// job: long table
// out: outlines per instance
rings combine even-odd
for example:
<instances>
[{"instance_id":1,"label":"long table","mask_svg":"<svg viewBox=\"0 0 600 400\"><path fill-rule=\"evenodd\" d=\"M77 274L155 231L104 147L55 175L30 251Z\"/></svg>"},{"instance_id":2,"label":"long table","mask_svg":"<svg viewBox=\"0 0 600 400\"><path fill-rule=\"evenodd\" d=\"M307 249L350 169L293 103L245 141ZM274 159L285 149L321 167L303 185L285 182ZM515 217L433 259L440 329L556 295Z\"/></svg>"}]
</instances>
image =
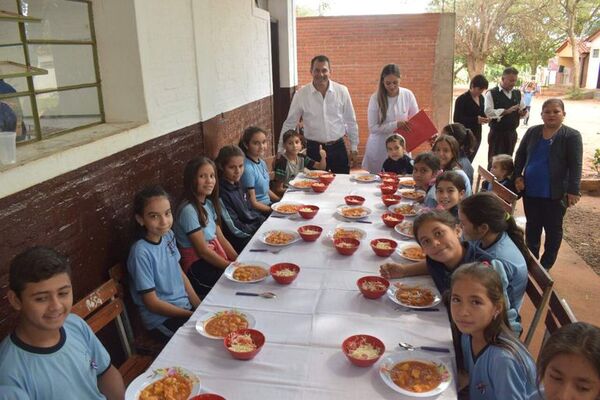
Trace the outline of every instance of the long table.
<instances>
[{"instance_id":1,"label":"long table","mask_svg":"<svg viewBox=\"0 0 600 400\"><path fill-rule=\"evenodd\" d=\"M385 261L403 261L397 254L384 258L376 256L368 244L371 239L387 237L403 243L402 237L382 223L381 215L385 210L377 183L357 183L345 175L338 175L325 193L320 194L309 191L287 192L283 200L317 205L321 208L315 218L308 221L297 215L285 219L269 217L239 257L240 262L259 261L267 263L292 262L302 267L298 278L290 285L279 285L270 277L260 283L246 284L232 282L223 275L188 322L178 331L155 360L151 368L181 366L199 375L204 391L216 392L229 400L250 399L318 400L323 399L400 399L405 397L389 388L380 378L377 364L369 368L360 368L350 364L341 350L341 341L354 334L370 334L382 340L386 347L386 354L402 351L397 342L402 341L415 345L445 347L451 350L450 355L436 354L456 371L449 323L446 310L441 303L437 312L419 312L401 308L385 296L374 301L363 297L356 286L356 279L366 275L378 275L379 267ZM196 320L205 313L233 308L251 314L256 320L256 328L266 335L266 342L262 350L252 361L240 361L232 358L221 341L203 337L195 329ZM275 229L296 229L305 224L315 224L323 227L323 233L317 242L296 242L277 253L248 251L266 246L257 239L262 232ZM341 224L354 226L367 232L367 237L353 256L338 255L326 233ZM366 198L365 205L374 211L368 218L373 224L351 222L336 214L336 207L344 203L343 196L355 193ZM273 292L278 295L275 299L234 295L236 291ZM442 399L456 399L455 379L448 389L436 398ZM416 282L433 284L428 276L410 278Z\"/></svg>"}]
</instances>

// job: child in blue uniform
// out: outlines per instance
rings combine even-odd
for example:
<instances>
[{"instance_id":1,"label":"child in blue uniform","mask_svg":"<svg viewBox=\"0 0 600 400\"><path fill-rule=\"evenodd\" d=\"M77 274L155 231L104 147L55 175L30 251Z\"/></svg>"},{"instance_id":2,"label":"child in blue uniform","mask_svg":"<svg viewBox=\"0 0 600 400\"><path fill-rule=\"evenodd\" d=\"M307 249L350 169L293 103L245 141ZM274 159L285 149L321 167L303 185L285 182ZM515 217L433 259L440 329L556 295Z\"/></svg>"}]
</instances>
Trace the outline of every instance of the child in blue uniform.
<instances>
[{"instance_id":1,"label":"child in blue uniform","mask_svg":"<svg viewBox=\"0 0 600 400\"><path fill-rule=\"evenodd\" d=\"M440 171L440 162L438 157L432 152L425 152L417 155L414 160L413 179L415 182L415 189L423 190L426 194L423 204L427 207L433 209L437 207L437 202L435 196L435 180Z\"/></svg>"},{"instance_id":2,"label":"child in blue uniform","mask_svg":"<svg viewBox=\"0 0 600 400\"><path fill-rule=\"evenodd\" d=\"M111 364L110 356L85 321L70 312L73 301L70 267L66 258L49 247L33 247L16 256L10 264L8 299L13 308L19 312L19 319L15 331L0 343L0 391L4 387L14 387L15 398L48 399L74 400L89 399L123 399L125 388L119 371Z\"/></svg>"},{"instance_id":3,"label":"child in blue uniform","mask_svg":"<svg viewBox=\"0 0 600 400\"><path fill-rule=\"evenodd\" d=\"M405 153L405 138L398 134L395 134L388 137L385 143L388 157L384 162L382 166L382 172L393 172L399 175L413 174L413 167L411 158Z\"/></svg>"},{"instance_id":4,"label":"child in blue uniform","mask_svg":"<svg viewBox=\"0 0 600 400\"><path fill-rule=\"evenodd\" d=\"M462 176L453 171L445 171L436 177L436 200L438 205L438 209L446 210L456 218L458 218L458 205L465 195L465 185Z\"/></svg>"},{"instance_id":5,"label":"child in blue uniform","mask_svg":"<svg viewBox=\"0 0 600 400\"><path fill-rule=\"evenodd\" d=\"M472 185L473 182L474 170L470 160L475 155L474 150L477 144L477 140L472 131L460 123L453 123L445 126L442 130L442 134L451 136L455 138L459 146L459 156L457 160L461 167L468 177Z\"/></svg>"},{"instance_id":6,"label":"child in blue uniform","mask_svg":"<svg viewBox=\"0 0 600 400\"><path fill-rule=\"evenodd\" d=\"M279 201L280 198L269 188L269 172L266 164L262 157L264 157L267 145L267 139L266 132L260 128L251 126L246 128L239 142L239 147L243 150L246 155L244 162L244 171L241 180L242 186L247 193L253 208L265 214L269 214L271 211L270 203Z\"/></svg>"},{"instance_id":7,"label":"child in blue uniform","mask_svg":"<svg viewBox=\"0 0 600 400\"><path fill-rule=\"evenodd\" d=\"M492 157L492 165L490 171L494 176L498 182L510 190L516 193L516 189L514 186L513 176L514 170L514 162L511 156L506 154L500 154ZM491 182L485 181L482 185L482 191L491 191L492 187Z\"/></svg>"},{"instance_id":8,"label":"child in blue uniform","mask_svg":"<svg viewBox=\"0 0 600 400\"><path fill-rule=\"evenodd\" d=\"M525 348L508 328L507 308L505 295L501 279L496 270L487 263L475 262L461 266L452 273L450 295L450 309L453 323L461 333L461 344L464 366L469 375L469 400L526 400L536 390L535 363Z\"/></svg>"},{"instance_id":9,"label":"child in blue uniform","mask_svg":"<svg viewBox=\"0 0 600 400\"><path fill-rule=\"evenodd\" d=\"M221 148L217 157L216 161L219 177L219 192L223 224L222 229L226 238L239 254L243 249L265 220L265 216L251 207L246 194L239 183L244 170L244 154L238 146L234 145L228 145Z\"/></svg>"},{"instance_id":10,"label":"child in blue uniform","mask_svg":"<svg viewBox=\"0 0 600 400\"><path fill-rule=\"evenodd\" d=\"M133 301L137 305L144 325L148 330L156 332L165 343L192 315L192 309L199 305L200 301L179 265L180 255L175 242L174 234L171 230L173 219L168 194L159 186L149 186L137 193L134 200L135 219L141 232L140 237L132 246L127 262L127 266L131 281L130 289Z\"/></svg>"},{"instance_id":11,"label":"child in blue uniform","mask_svg":"<svg viewBox=\"0 0 600 400\"><path fill-rule=\"evenodd\" d=\"M229 264L237 259L237 252L225 237L220 227L222 214L217 183L216 167L213 161L206 157L199 157L189 161L184 169L183 199L176 214L176 221L174 227L175 236L182 256L181 264L197 294L203 298L209 292Z\"/></svg>"},{"instance_id":12,"label":"child in blue uniform","mask_svg":"<svg viewBox=\"0 0 600 400\"><path fill-rule=\"evenodd\" d=\"M465 182L465 197L472 195L471 181L461 166L458 161L459 157L459 145L455 138L451 136L442 134L437 137L433 145L432 150L438 157L440 159L441 169L444 171L452 170L460 174L463 178Z\"/></svg>"}]
</instances>

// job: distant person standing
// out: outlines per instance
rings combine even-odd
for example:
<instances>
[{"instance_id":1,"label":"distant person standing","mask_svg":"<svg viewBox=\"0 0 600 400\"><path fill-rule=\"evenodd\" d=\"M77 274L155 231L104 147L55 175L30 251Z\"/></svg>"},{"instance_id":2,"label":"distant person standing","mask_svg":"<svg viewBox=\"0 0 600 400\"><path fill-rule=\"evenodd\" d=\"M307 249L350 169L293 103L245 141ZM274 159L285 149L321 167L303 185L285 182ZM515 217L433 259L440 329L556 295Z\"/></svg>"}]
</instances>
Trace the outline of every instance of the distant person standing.
<instances>
[{"instance_id":1,"label":"distant person standing","mask_svg":"<svg viewBox=\"0 0 600 400\"><path fill-rule=\"evenodd\" d=\"M482 124L487 124L489 121L485 113L485 102L483 92L488 89L489 84L486 78L482 75L476 75L471 80L469 90L456 98L453 119L454 123L459 123L471 130L476 140L471 153L466 155L470 162L474 159L481 143L482 135Z\"/></svg>"},{"instance_id":2,"label":"distant person standing","mask_svg":"<svg viewBox=\"0 0 600 400\"><path fill-rule=\"evenodd\" d=\"M540 86L536 83L534 75L532 76L530 81L527 82L522 85L521 90L523 92L523 96L525 107L527 113L524 118L524 125L527 127L530 115L531 105L533 98L536 94L540 93Z\"/></svg>"},{"instance_id":3,"label":"distant person standing","mask_svg":"<svg viewBox=\"0 0 600 400\"><path fill-rule=\"evenodd\" d=\"M514 155L513 154L517 139L517 129L520 118L526 114L525 105L520 90L514 89L518 76L518 71L513 67L508 67L503 72L500 84L487 92L485 96L485 113L490 119L490 131L488 137L489 150L488 151L488 167L490 167L493 155L502 154Z\"/></svg>"},{"instance_id":4,"label":"distant person standing","mask_svg":"<svg viewBox=\"0 0 600 400\"><path fill-rule=\"evenodd\" d=\"M331 70L329 59L322 54L311 59L311 72L313 81L299 89L293 98L287 118L283 124L279 140L278 148L281 153L284 148L282 140L284 132L295 129L301 117L302 119L308 157L318 162L321 160L320 151L321 147L326 153L326 169L336 173L349 173L351 165L356 161L358 154L359 134L354 109L347 87L329 79ZM351 154L349 159L344 139L347 133L351 144Z\"/></svg>"}]
</instances>

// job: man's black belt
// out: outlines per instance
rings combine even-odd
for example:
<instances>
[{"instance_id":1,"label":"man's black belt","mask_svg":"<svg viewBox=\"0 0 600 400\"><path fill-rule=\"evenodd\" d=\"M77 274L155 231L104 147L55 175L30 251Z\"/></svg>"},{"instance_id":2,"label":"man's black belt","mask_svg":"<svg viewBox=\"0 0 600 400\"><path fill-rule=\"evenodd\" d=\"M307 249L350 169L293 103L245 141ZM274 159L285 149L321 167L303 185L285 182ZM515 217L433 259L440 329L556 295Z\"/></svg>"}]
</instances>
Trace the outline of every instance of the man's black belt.
<instances>
[{"instance_id":1,"label":"man's black belt","mask_svg":"<svg viewBox=\"0 0 600 400\"><path fill-rule=\"evenodd\" d=\"M339 143L344 141L343 137L336 140L331 141L327 142L320 142L308 139L306 140L308 141L317 143L324 147L327 146L331 146Z\"/></svg>"}]
</instances>

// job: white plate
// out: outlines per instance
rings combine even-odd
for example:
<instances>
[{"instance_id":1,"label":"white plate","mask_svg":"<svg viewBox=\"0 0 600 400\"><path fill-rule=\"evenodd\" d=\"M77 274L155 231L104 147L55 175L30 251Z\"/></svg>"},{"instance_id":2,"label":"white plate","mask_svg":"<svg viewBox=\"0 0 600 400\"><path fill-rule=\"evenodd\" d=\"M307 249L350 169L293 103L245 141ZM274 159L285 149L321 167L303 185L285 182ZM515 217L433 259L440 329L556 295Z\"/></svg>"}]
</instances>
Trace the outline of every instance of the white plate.
<instances>
[{"instance_id":1,"label":"white plate","mask_svg":"<svg viewBox=\"0 0 600 400\"><path fill-rule=\"evenodd\" d=\"M397 392L410 397L426 397L435 396L442 393L449 387L452 380L452 373L447 364L435 356L422 351L416 350L414 351L406 351L393 353L383 359L380 364L379 368L379 372L382 379L390 388ZM418 393L406 390L396 385L390 377L390 371L395 365L404 361L419 361L436 364L442 375L442 382L437 387L430 391Z\"/></svg>"},{"instance_id":2,"label":"white plate","mask_svg":"<svg viewBox=\"0 0 600 400\"><path fill-rule=\"evenodd\" d=\"M266 263L255 261L247 261L243 262L236 262L231 264L225 269L224 274L227 278L235 282L242 283L254 283L259 282L266 279L269 275L269 270L270 266ZM255 266L260 267L265 270L266 273L264 277L257 279L249 281L241 281L234 278L233 275L236 269L243 266Z\"/></svg>"},{"instance_id":3,"label":"white plate","mask_svg":"<svg viewBox=\"0 0 600 400\"><path fill-rule=\"evenodd\" d=\"M265 244L271 246L280 247L287 246L300 240L301 238L299 234L295 231L291 230L279 229L277 230L272 230L264 232L259 235L259 241L260 241ZM293 238L290 242L283 244L278 244L268 243L266 240L267 236L275 232L282 232L293 236Z\"/></svg>"},{"instance_id":4,"label":"white plate","mask_svg":"<svg viewBox=\"0 0 600 400\"><path fill-rule=\"evenodd\" d=\"M419 209L419 208L418 204L414 203L410 203L402 202L397 204L389 206L388 210L393 213L405 215L403 216L408 217L416 216ZM401 212L395 210L398 208L406 206L412 204L412 212L408 213Z\"/></svg>"},{"instance_id":5,"label":"white plate","mask_svg":"<svg viewBox=\"0 0 600 400\"><path fill-rule=\"evenodd\" d=\"M399 182L400 186L408 188L414 188L415 184L414 183L414 179L411 177L401 177L400 179L399 177Z\"/></svg>"},{"instance_id":6,"label":"white plate","mask_svg":"<svg viewBox=\"0 0 600 400\"><path fill-rule=\"evenodd\" d=\"M419 244L415 242L406 242L408 243L403 243L398 246L396 250L397 254L404 258L411 261L425 261L425 258L421 259L408 257L403 254L404 250L410 248L414 247L418 247L420 248Z\"/></svg>"},{"instance_id":7,"label":"white plate","mask_svg":"<svg viewBox=\"0 0 600 400\"><path fill-rule=\"evenodd\" d=\"M306 172L299 174L299 177L303 179L310 179L317 180L319 176L325 174L329 173L328 171L318 170L311 170L313 171Z\"/></svg>"},{"instance_id":8,"label":"white plate","mask_svg":"<svg viewBox=\"0 0 600 400\"><path fill-rule=\"evenodd\" d=\"M294 179L289 182L288 185L296 189L305 190L311 190L311 186L314 182L314 180L310 179ZM307 185L308 186L300 186L300 184L304 184L305 181Z\"/></svg>"},{"instance_id":9,"label":"white plate","mask_svg":"<svg viewBox=\"0 0 600 400\"><path fill-rule=\"evenodd\" d=\"M411 221L403 221L395 225L394 229L397 233L406 238L413 239L414 239L413 230L413 222Z\"/></svg>"},{"instance_id":10,"label":"white plate","mask_svg":"<svg viewBox=\"0 0 600 400\"><path fill-rule=\"evenodd\" d=\"M431 290L434 296L434 300L431 304L423 306L416 306L408 304L403 303L396 297L396 293L398 289L395 284L400 282L395 282L390 285L386 293L389 298L395 303L402 306L407 308L420 309L429 308L433 307L437 305L441 302L441 297L438 291L433 287L429 285L411 284L406 283L406 286L412 287L416 287L425 288Z\"/></svg>"},{"instance_id":11,"label":"white plate","mask_svg":"<svg viewBox=\"0 0 600 400\"><path fill-rule=\"evenodd\" d=\"M373 212L370 208L363 206L355 206L341 205L337 207L337 213L344 218L353 219L360 219L364 218L368 216ZM363 209L364 213L359 216L345 216L341 211L347 209Z\"/></svg>"},{"instance_id":12,"label":"white plate","mask_svg":"<svg viewBox=\"0 0 600 400\"><path fill-rule=\"evenodd\" d=\"M149 370L135 378L128 386L125 395L125 400L138 400L141 393L147 386L167 376L167 374L176 372L182 375L188 376L193 383L190 397L198 395L201 391L199 378L191 372L181 367L169 367L167 368L162 368L153 370Z\"/></svg>"},{"instance_id":13,"label":"white plate","mask_svg":"<svg viewBox=\"0 0 600 400\"><path fill-rule=\"evenodd\" d=\"M362 173L364 174L354 174L350 175L350 179L357 182L368 183L376 182L380 181L380 177L378 175L374 174Z\"/></svg>"},{"instance_id":14,"label":"white plate","mask_svg":"<svg viewBox=\"0 0 600 400\"><path fill-rule=\"evenodd\" d=\"M426 191L420 190L411 189L405 188L407 189L400 189L399 191L403 198L407 200L410 200L419 201L424 199L426 195Z\"/></svg>"},{"instance_id":15,"label":"white plate","mask_svg":"<svg viewBox=\"0 0 600 400\"><path fill-rule=\"evenodd\" d=\"M349 231L353 231L358 232L361 236L359 240L361 240L365 238L367 234L364 230L352 226L346 225L340 225L335 228L331 230L327 233L327 237L333 241L333 237L336 229L343 229Z\"/></svg>"},{"instance_id":16,"label":"white plate","mask_svg":"<svg viewBox=\"0 0 600 400\"><path fill-rule=\"evenodd\" d=\"M303 204L296 202L291 202L288 201L284 202L278 202L271 204L271 206L272 210L280 214L285 215L293 215L297 213L297 211L292 212L288 212L278 211L278 207L286 205L291 205L300 207Z\"/></svg>"},{"instance_id":17,"label":"white plate","mask_svg":"<svg viewBox=\"0 0 600 400\"><path fill-rule=\"evenodd\" d=\"M214 312L205 312L201 314L196 322L196 331L205 337L212 339L217 339L221 340L224 338L211 335L206 332L204 328L205 324L211 319L216 316L219 312ZM244 316L248 323L248 328L254 328L256 322L254 317L250 313L229 309L231 310L224 310L220 312L236 312Z\"/></svg>"}]
</instances>

